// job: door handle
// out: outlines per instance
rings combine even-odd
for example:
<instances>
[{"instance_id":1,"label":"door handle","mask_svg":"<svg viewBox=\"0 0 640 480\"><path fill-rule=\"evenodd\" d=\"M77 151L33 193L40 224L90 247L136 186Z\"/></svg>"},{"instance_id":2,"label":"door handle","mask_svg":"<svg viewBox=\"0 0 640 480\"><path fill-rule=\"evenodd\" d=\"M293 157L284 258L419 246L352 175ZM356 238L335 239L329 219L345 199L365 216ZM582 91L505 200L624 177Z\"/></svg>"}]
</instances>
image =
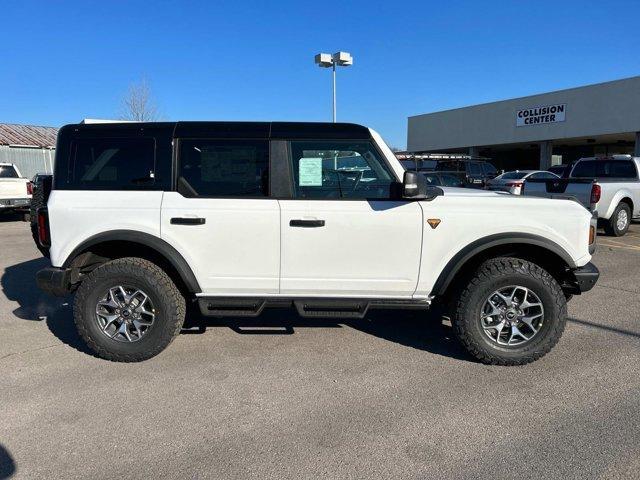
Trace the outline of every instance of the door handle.
<instances>
[{"instance_id":1,"label":"door handle","mask_svg":"<svg viewBox=\"0 0 640 480\"><path fill-rule=\"evenodd\" d=\"M289 224L291 227L314 228L321 227L325 227L325 220L312 220L292 219Z\"/></svg>"},{"instance_id":2,"label":"door handle","mask_svg":"<svg viewBox=\"0 0 640 480\"><path fill-rule=\"evenodd\" d=\"M201 225L205 224L206 220L205 218L193 217L174 217L170 219L170 224L183 225Z\"/></svg>"}]
</instances>

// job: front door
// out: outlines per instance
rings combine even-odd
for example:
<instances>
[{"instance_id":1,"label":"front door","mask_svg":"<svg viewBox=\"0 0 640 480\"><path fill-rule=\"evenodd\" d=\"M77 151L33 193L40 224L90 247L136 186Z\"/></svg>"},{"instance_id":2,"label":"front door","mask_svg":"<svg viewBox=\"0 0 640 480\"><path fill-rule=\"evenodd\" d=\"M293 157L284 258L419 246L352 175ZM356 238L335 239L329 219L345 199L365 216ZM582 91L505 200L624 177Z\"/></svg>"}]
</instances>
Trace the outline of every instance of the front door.
<instances>
[{"instance_id":1,"label":"front door","mask_svg":"<svg viewBox=\"0 0 640 480\"><path fill-rule=\"evenodd\" d=\"M268 197L269 146L267 140L247 140L179 139L177 174L177 192L166 192L163 197L161 219L161 236L178 250L191 266L204 294L230 296L278 294L279 288L280 250L280 217L278 201Z\"/></svg>"},{"instance_id":2,"label":"front door","mask_svg":"<svg viewBox=\"0 0 640 480\"><path fill-rule=\"evenodd\" d=\"M422 238L422 210L419 203L393 199L393 185L397 180L373 144L367 141L292 141L290 145L290 162L294 184L292 200L281 200L281 236L282 246L280 291L282 295L333 297L410 297L415 291L418 278Z\"/></svg>"}]
</instances>

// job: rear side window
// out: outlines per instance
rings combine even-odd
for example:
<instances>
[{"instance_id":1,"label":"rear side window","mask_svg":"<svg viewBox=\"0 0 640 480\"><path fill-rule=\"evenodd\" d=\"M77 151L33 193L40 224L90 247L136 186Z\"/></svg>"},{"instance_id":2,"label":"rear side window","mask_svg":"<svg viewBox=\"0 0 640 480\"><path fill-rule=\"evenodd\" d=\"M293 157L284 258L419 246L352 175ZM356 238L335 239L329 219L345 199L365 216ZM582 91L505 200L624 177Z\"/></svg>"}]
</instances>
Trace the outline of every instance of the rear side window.
<instances>
[{"instance_id":1,"label":"rear side window","mask_svg":"<svg viewBox=\"0 0 640 480\"><path fill-rule=\"evenodd\" d=\"M400 162L404 169L407 170L413 171L417 170L416 160L400 160Z\"/></svg>"},{"instance_id":2,"label":"rear side window","mask_svg":"<svg viewBox=\"0 0 640 480\"><path fill-rule=\"evenodd\" d=\"M442 186L455 187L462 187L466 184L465 183L461 178L453 175L447 174L442 174L441 177L441 182Z\"/></svg>"},{"instance_id":3,"label":"rear side window","mask_svg":"<svg viewBox=\"0 0 640 480\"><path fill-rule=\"evenodd\" d=\"M637 174L635 165L632 161L624 160L585 160L577 163L571 175L572 177L583 178L636 178Z\"/></svg>"},{"instance_id":4,"label":"rear side window","mask_svg":"<svg viewBox=\"0 0 640 480\"><path fill-rule=\"evenodd\" d=\"M153 188L155 181L155 141L151 138L106 138L102 139L78 139L73 142L67 180L67 187L79 189L112 190L132 190Z\"/></svg>"},{"instance_id":5,"label":"rear side window","mask_svg":"<svg viewBox=\"0 0 640 480\"><path fill-rule=\"evenodd\" d=\"M485 163L481 165L483 165L483 169L486 175L496 175L497 172L495 168L492 164L488 163Z\"/></svg>"},{"instance_id":6,"label":"rear side window","mask_svg":"<svg viewBox=\"0 0 640 480\"><path fill-rule=\"evenodd\" d=\"M0 178L18 178L18 175L16 169L11 165L6 165L4 166L0 165Z\"/></svg>"},{"instance_id":7,"label":"rear side window","mask_svg":"<svg viewBox=\"0 0 640 480\"><path fill-rule=\"evenodd\" d=\"M456 161L441 161L436 163L435 170L440 171L465 171L463 163Z\"/></svg>"},{"instance_id":8,"label":"rear side window","mask_svg":"<svg viewBox=\"0 0 640 480\"><path fill-rule=\"evenodd\" d=\"M264 197L269 195L268 187L269 183L268 172L269 168L268 141L264 140L222 140L200 139L185 139L180 141L180 150L178 180L178 192L187 197Z\"/></svg>"},{"instance_id":9,"label":"rear side window","mask_svg":"<svg viewBox=\"0 0 640 480\"><path fill-rule=\"evenodd\" d=\"M480 165L476 163L470 163L469 166L469 174L472 175L480 175L482 174L482 170Z\"/></svg>"}]
</instances>

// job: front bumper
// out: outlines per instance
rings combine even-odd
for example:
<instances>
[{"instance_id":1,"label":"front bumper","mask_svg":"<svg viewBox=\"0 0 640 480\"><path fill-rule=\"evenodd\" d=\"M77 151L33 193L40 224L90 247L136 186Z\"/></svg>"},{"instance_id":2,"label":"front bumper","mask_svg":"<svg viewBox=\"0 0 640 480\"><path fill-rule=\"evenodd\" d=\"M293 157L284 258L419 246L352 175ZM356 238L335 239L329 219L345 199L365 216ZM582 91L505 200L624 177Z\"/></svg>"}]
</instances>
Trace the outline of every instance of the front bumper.
<instances>
[{"instance_id":1,"label":"front bumper","mask_svg":"<svg viewBox=\"0 0 640 480\"><path fill-rule=\"evenodd\" d=\"M599 277L599 271L596 266L591 263L589 263L581 267L580 267L572 271L573 275L575 278L575 283L574 285L578 294L591 290L595 285Z\"/></svg>"},{"instance_id":2,"label":"front bumper","mask_svg":"<svg viewBox=\"0 0 640 480\"><path fill-rule=\"evenodd\" d=\"M45 292L55 296L63 297L68 295L72 291L71 284L71 270L62 268L48 267L37 272L36 277L36 283L39 288Z\"/></svg>"}]
</instances>

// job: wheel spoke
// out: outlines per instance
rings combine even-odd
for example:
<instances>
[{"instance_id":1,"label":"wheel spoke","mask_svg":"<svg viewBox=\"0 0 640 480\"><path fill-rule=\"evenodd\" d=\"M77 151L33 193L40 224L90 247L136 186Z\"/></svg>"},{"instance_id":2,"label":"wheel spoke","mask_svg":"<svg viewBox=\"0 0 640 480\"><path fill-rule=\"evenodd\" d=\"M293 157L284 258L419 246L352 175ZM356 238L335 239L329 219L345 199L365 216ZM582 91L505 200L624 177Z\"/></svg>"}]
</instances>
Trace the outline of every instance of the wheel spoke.
<instances>
[{"instance_id":1,"label":"wheel spoke","mask_svg":"<svg viewBox=\"0 0 640 480\"><path fill-rule=\"evenodd\" d=\"M101 317L105 319L105 324L102 328L103 331L106 331L110 325L116 321L119 317L119 315L101 315Z\"/></svg>"},{"instance_id":2,"label":"wheel spoke","mask_svg":"<svg viewBox=\"0 0 640 480\"><path fill-rule=\"evenodd\" d=\"M499 323L487 325L483 323L482 327L486 330L494 329L500 331L501 331L504 326L506 322L503 320L499 322Z\"/></svg>"},{"instance_id":3,"label":"wheel spoke","mask_svg":"<svg viewBox=\"0 0 640 480\"><path fill-rule=\"evenodd\" d=\"M524 339L524 340L528 340L530 337L525 336L514 323L511 326L511 334L508 342L510 345L515 336L518 336Z\"/></svg>"},{"instance_id":4,"label":"wheel spoke","mask_svg":"<svg viewBox=\"0 0 640 480\"><path fill-rule=\"evenodd\" d=\"M506 306L510 306L512 301L512 296L507 297L498 291L497 291L491 296L497 296L503 300Z\"/></svg>"},{"instance_id":5,"label":"wheel spoke","mask_svg":"<svg viewBox=\"0 0 640 480\"><path fill-rule=\"evenodd\" d=\"M488 299L488 304L491 308L491 312L487 313L483 313L483 319L489 318L494 316L499 315L503 312L502 311L498 306L493 303L492 299Z\"/></svg>"},{"instance_id":6,"label":"wheel spoke","mask_svg":"<svg viewBox=\"0 0 640 480\"><path fill-rule=\"evenodd\" d=\"M138 338L138 339L142 337L143 333L141 329L143 326L138 320L135 320L132 322L136 330L136 331Z\"/></svg>"}]
</instances>

